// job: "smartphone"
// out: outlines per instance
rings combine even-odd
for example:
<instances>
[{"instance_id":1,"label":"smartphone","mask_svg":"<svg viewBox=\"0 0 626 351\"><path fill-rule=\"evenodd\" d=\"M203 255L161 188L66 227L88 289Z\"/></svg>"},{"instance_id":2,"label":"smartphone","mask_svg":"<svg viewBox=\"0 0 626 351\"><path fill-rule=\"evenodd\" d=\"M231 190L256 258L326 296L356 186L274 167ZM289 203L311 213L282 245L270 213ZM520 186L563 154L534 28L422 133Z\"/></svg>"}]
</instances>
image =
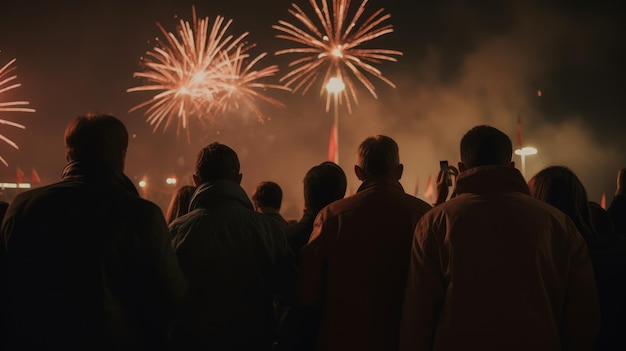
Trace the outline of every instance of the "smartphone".
<instances>
[{"instance_id":1,"label":"smartphone","mask_svg":"<svg viewBox=\"0 0 626 351\"><path fill-rule=\"evenodd\" d=\"M447 160L443 160L441 161L440 162L440 167L444 174L445 179L448 186L452 186L452 181L450 172L449 165Z\"/></svg>"}]
</instances>

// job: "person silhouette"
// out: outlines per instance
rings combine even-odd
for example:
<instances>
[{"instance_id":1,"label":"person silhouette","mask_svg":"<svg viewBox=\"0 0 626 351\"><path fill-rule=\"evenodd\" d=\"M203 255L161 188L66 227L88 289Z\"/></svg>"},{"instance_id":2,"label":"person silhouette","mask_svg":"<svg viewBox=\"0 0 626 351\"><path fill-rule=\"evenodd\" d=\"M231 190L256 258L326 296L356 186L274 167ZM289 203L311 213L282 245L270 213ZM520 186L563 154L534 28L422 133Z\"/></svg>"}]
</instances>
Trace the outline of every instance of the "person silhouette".
<instances>
[{"instance_id":1,"label":"person silhouette","mask_svg":"<svg viewBox=\"0 0 626 351\"><path fill-rule=\"evenodd\" d=\"M317 350L335 349L340 350L396 350L398 343L398 332L410 252L410 245L415 225L421 216L431 209L430 205L406 193L399 182L403 172L403 166L400 162L398 145L392 138L382 135L365 138L358 148L355 174L362 183L354 195L331 203L322 209L317 216L308 244L303 247L300 253L300 270L298 282L298 298L303 307L313 308L318 305L322 310L320 330L317 342Z\"/></svg>"},{"instance_id":2,"label":"person silhouette","mask_svg":"<svg viewBox=\"0 0 626 351\"><path fill-rule=\"evenodd\" d=\"M293 300L296 270L292 254L287 244L283 225L271 218L255 211L246 193L240 185L242 177L238 155L234 150L226 145L215 142L201 149L197 158L193 179L197 188L192 198L188 214L178 218L170 224L170 236L181 268L189 286L179 317L173 324L171 332L175 347L182 349L249 350L271 350L275 339L275 313L274 302L277 297L285 301Z\"/></svg>"},{"instance_id":3,"label":"person silhouette","mask_svg":"<svg viewBox=\"0 0 626 351\"><path fill-rule=\"evenodd\" d=\"M438 205L422 217L415 230L401 324L399 350L466 349L497 350L526 350L577 349L591 350L600 326L598 300L592 266L588 256L586 243L572 222L565 214L544 202L533 198L523 176L512 164L512 143L508 136L494 127L482 125L471 129L461 138L460 148L461 160L453 198Z\"/></svg>"},{"instance_id":4,"label":"person silhouette","mask_svg":"<svg viewBox=\"0 0 626 351\"><path fill-rule=\"evenodd\" d=\"M128 143L128 134L123 122L110 115L91 114L75 118L65 129L66 165L60 182L27 191L18 195L8 208L1 231L0 258L3 285L0 294L1 313L0 344L3 350L162 350L168 347L168 329L184 292L185 282L169 242L167 226L161 210L157 205L139 197L133 183L123 174Z\"/></svg>"},{"instance_id":5,"label":"person silhouette","mask_svg":"<svg viewBox=\"0 0 626 351\"><path fill-rule=\"evenodd\" d=\"M626 349L626 307L626 283L623 278L626 268L626 243L611 233L612 225L610 217L599 204L594 204L588 201L587 193L583 184L572 170L563 166L551 166L541 170L528 181L532 196L557 208L567 215L574 223L586 242L590 259L593 265L594 274L601 308L602 325L595 343L595 350L605 350Z\"/></svg>"}]
</instances>

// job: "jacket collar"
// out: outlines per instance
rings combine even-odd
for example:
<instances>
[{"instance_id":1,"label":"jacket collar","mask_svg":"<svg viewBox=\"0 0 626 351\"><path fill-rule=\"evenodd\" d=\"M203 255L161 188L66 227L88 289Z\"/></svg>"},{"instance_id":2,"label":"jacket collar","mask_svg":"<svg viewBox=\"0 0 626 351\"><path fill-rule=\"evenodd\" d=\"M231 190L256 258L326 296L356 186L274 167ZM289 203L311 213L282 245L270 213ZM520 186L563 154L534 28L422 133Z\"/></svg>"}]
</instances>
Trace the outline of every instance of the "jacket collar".
<instances>
[{"instance_id":1,"label":"jacket collar","mask_svg":"<svg viewBox=\"0 0 626 351\"><path fill-rule=\"evenodd\" d=\"M62 181L75 180L88 181L91 183L100 184L104 186L109 186L118 187L129 193L139 196L138 192L132 181L122 172L116 169L93 167L89 167L76 161L74 161L67 164L64 168L62 174Z\"/></svg>"},{"instance_id":2,"label":"jacket collar","mask_svg":"<svg viewBox=\"0 0 626 351\"><path fill-rule=\"evenodd\" d=\"M199 208L211 208L223 206L224 204L229 203L245 207L252 210L254 209L252 204L247 195L240 185L235 182L227 180L218 180L204 183L197 187L191 200L189 209L190 211Z\"/></svg>"},{"instance_id":3,"label":"jacket collar","mask_svg":"<svg viewBox=\"0 0 626 351\"><path fill-rule=\"evenodd\" d=\"M399 181L391 177L378 177L376 178L368 179L363 182L358 189L357 192L363 191L367 189L383 186L390 186L404 192L403 188Z\"/></svg>"},{"instance_id":4,"label":"jacket collar","mask_svg":"<svg viewBox=\"0 0 626 351\"><path fill-rule=\"evenodd\" d=\"M482 166L469 169L461 173L457 179L457 183L455 191L455 195L466 193L471 193L486 194L508 192L520 192L530 196L530 191L528 186L521 173L516 168L508 166Z\"/></svg>"}]
</instances>

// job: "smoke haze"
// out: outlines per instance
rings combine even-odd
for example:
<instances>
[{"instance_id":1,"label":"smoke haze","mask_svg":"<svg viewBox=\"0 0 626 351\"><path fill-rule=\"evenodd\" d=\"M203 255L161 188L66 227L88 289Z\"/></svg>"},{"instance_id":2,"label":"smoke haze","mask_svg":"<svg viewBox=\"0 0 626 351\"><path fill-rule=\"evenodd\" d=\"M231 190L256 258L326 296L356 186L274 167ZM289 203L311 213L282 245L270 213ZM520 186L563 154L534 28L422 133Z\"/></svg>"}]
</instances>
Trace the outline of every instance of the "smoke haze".
<instances>
[{"instance_id":1,"label":"smoke haze","mask_svg":"<svg viewBox=\"0 0 626 351\"><path fill-rule=\"evenodd\" d=\"M556 4L533 1L486 1L471 5L457 0L433 4L410 1L368 1L368 8L386 7L396 31L371 42L371 47L396 49L405 52L398 62L380 65L382 72L397 85L396 90L373 78L379 98L374 100L365 89L359 89L359 104L350 115L343 106L340 111L339 145L341 165L349 179L348 193L358 190L359 183L353 172L356 148L366 136L385 134L397 140L405 170L401 183L409 194L417 187L423 199L428 178L436 177L440 160L447 159L454 166L459 160L458 144L465 131L478 124L491 124L508 134L514 142L518 117L523 124L523 145L536 147L539 154L526 157L526 179L547 165L558 164L570 167L586 185L590 199L599 202L602 193L612 196L616 171L626 165L624 133L626 129L624 54L624 24L619 20L624 14L607 2ZM0 16L0 64L17 57L20 97L27 97L38 113L7 118L27 125L27 131L0 129L0 133L11 136L20 146L19 152L0 145L0 152L12 166L0 170L1 178L13 178L15 164L26 170L35 167L45 183L58 180L64 162L63 129L72 118L91 110L114 114L126 122L131 138L126 169L132 180L148 179L147 197L165 207L174 188L164 185L163 178L176 174L181 184L190 182L196 155L201 147L216 140L235 148L241 159L244 187L250 196L259 181L272 180L283 186L284 197L283 211L288 218L299 217L303 206L302 179L309 168L325 160L333 114L325 111L325 98L318 95L321 84L314 87L305 95L276 92L270 94L288 105L282 110L269 105L261 107L268 118L262 124L248 111L223 116L207 128L192 120L191 142L182 131L177 137L174 129L153 133L141 112L126 112L150 95L124 93L126 89L141 83L131 77L139 69L138 60L151 46L146 42L160 34L155 23L160 22L170 30L175 23L174 14L189 18L192 1L95 1L87 3L62 0L57 6L8 3ZM280 19L291 20L287 12L291 1L260 1L234 0L227 3L196 4L199 15L233 17L233 33L250 30L250 40L258 43L257 52L272 52L291 44L276 39L270 26ZM279 64L283 75L290 58L268 55L265 62ZM519 168L519 156L513 158Z\"/></svg>"}]
</instances>

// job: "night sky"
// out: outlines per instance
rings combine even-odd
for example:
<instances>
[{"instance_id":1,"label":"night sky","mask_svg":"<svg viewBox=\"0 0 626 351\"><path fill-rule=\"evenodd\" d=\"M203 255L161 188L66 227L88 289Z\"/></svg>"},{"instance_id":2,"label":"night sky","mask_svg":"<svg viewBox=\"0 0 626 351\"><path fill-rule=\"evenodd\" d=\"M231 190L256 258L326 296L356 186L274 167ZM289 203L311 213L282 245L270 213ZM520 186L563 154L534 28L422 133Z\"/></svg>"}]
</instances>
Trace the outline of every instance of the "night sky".
<instances>
[{"instance_id":1,"label":"night sky","mask_svg":"<svg viewBox=\"0 0 626 351\"><path fill-rule=\"evenodd\" d=\"M514 142L518 116L523 124L523 145L537 147L539 154L527 157L526 172L527 179L547 165L559 164L570 167L584 182L591 200L599 202L603 193L611 200L618 168L626 167L626 129L625 14L614 1L428 1L369 0L367 14L383 6L390 15L395 32L371 41L367 47L401 50L404 54L397 62L378 65L384 75L397 85L396 90L373 78L379 98L371 98L365 89L359 90L359 104L350 115L344 107L340 114L340 163L349 178L349 192L355 191L359 184L352 171L358 142L373 134L387 134L398 142L405 173L401 182L410 194L419 186L419 197L423 197L427 179L437 174L440 159L448 159L453 165L459 160L458 143L464 132L476 124L490 124L506 132ZM22 87L0 96L0 101L28 99L37 113L3 113L0 118L25 124L26 131L0 125L0 133L17 142L20 151L1 143L0 153L9 163L9 167L0 166L0 178L14 182L16 165L29 176L33 166L46 184L58 180L64 163L63 130L70 120L89 111L110 113L124 120L132 137L128 152L126 172L134 181L149 179L148 197L164 207L173 189L164 184L164 178L176 174L181 184L189 182L196 154L201 147L213 141L225 142L239 152L244 176L242 185L250 195L259 181L276 180L284 189L283 213L291 219L299 216L302 205L302 177L310 167L325 160L333 113L325 112L325 98L318 95L321 82L305 95L270 91L271 96L286 103L286 108L260 105L268 119L262 124L249 112L223 116L205 130L192 120L191 143L174 129L153 133L142 111L127 112L150 95L125 91L142 83L132 75L140 69L139 58L152 48L151 41L161 35L156 22L173 31L178 17L190 20L192 4L200 16L233 18L230 33L239 34L249 30L248 41L257 43L253 53L269 52L264 64L278 64L283 75L292 56L273 56L274 51L294 46L289 42L275 38L278 32L270 27L281 19L296 23L287 11L293 1L284 0L174 1L75 1L61 0L53 2L25 1L3 2L0 12L0 66L16 57L18 79ZM305 10L311 10L307 0L296 1Z\"/></svg>"}]
</instances>

